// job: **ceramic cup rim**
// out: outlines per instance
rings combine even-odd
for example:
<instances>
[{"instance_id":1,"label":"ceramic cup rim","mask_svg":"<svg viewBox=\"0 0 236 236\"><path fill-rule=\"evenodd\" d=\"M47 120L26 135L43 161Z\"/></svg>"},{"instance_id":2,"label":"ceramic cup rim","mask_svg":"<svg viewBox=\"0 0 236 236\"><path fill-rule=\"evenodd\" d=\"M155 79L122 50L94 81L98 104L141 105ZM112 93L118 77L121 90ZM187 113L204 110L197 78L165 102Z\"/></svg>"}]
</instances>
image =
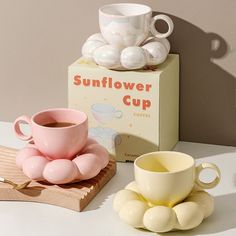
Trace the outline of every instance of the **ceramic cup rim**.
<instances>
[{"instance_id":1,"label":"ceramic cup rim","mask_svg":"<svg viewBox=\"0 0 236 236\"><path fill-rule=\"evenodd\" d=\"M161 175L169 175L184 172L190 169L192 169L195 165L195 161L193 157L187 154L182 152L170 151L158 151L154 152L146 153L142 155L135 159L134 164L135 169L138 169L150 174ZM162 154L169 154L174 156L175 155L182 155L182 158L189 159L191 163L188 167L183 168L180 170L164 172L160 172L156 171L148 170L139 166L138 163L141 159L147 158L149 156L153 156L160 155Z\"/></svg>"},{"instance_id":2,"label":"ceramic cup rim","mask_svg":"<svg viewBox=\"0 0 236 236\"><path fill-rule=\"evenodd\" d=\"M35 125L39 127L44 129L48 129L55 130L55 128L53 127L49 127L43 126L43 125L38 123L35 119L40 115L44 113L59 111L68 111L76 113L82 115L83 118L82 121L70 126L64 127L57 127L56 130L68 129L72 129L76 127L80 126L87 122L88 119L87 114L82 111L77 110L68 108L54 108L50 109L46 109L38 112L33 115L31 119L31 122Z\"/></svg>"},{"instance_id":3,"label":"ceramic cup rim","mask_svg":"<svg viewBox=\"0 0 236 236\"><path fill-rule=\"evenodd\" d=\"M148 6L148 5L136 3L112 3L114 4L109 4L103 5L103 6L99 8L99 14L106 16L113 17L121 18L134 17L140 16L148 14L153 11L152 10L151 7ZM137 6L142 7L146 9L146 11L142 12L144 13L129 15L118 15L110 14L106 12L104 12L104 9L109 7L120 6L122 5L131 6Z\"/></svg>"}]
</instances>

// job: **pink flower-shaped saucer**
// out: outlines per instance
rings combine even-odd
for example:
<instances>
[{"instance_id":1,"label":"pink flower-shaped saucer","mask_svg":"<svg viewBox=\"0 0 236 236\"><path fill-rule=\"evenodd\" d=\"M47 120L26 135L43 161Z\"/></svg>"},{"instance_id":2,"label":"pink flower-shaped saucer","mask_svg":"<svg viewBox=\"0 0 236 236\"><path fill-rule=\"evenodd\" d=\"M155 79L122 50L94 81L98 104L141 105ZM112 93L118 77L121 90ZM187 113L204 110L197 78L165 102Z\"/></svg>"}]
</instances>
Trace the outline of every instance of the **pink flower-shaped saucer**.
<instances>
[{"instance_id":1,"label":"pink flower-shaped saucer","mask_svg":"<svg viewBox=\"0 0 236 236\"><path fill-rule=\"evenodd\" d=\"M92 178L96 176L101 170L106 167L109 161L109 155L106 149L94 140L89 138L85 146L79 154L72 160L64 159L49 160L40 152L34 144L29 144L24 148L19 151L16 157L16 164L19 168L23 170L24 174L33 180L39 181L43 181L48 182L54 184L63 184L80 181Z\"/></svg>"}]
</instances>

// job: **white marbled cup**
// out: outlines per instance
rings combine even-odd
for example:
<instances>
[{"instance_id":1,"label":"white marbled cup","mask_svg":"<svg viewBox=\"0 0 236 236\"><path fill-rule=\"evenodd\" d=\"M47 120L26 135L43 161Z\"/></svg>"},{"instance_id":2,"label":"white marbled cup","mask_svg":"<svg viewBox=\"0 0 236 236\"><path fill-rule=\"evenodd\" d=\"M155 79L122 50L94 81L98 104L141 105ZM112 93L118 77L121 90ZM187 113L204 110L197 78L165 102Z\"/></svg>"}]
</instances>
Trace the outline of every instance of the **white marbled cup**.
<instances>
[{"instance_id":1,"label":"white marbled cup","mask_svg":"<svg viewBox=\"0 0 236 236\"><path fill-rule=\"evenodd\" d=\"M101 32L104 38L109 44L114 46L118 48L124 48L130 46L138 46L150 35L150 31L156 38L166 38L172 33L173 29L173 23L171 19L166 15L161 14L157 15L152 18L152 9L148 6L140 4L128 3L119 3L117 4L111 4L103 6L99 10L99 24ZM168 31L165 33L159 33L155 27L155 22L158 20L162 20L166 22L168 26Z\"/></svg>"}]
</instances>

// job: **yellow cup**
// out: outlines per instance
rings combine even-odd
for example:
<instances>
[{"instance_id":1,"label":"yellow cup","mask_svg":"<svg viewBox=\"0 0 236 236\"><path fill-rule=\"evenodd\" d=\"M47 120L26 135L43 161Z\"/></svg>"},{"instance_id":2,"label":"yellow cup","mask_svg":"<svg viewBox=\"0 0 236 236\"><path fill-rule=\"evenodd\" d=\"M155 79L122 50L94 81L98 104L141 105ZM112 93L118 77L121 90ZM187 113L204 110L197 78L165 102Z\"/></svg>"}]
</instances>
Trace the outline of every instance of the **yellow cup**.
<instances>
[{"instance_id":1,"label":"yellow cup","mask_svg":"<svg viewBox=\"0 0 236 236\"><path fill-rule=\"evenodd\" d=\"M154 152L145 154L139 157L135 160L134 165L135 180L141 193L146 200L153 204L158 205L163 205L171 207L180 202L188 196L192 189L195 184L204 189L214 188L220 181L220 170L215 164L211 163L202 163L196 167L194 159L189 155L182 153L178 152L166 151L161 151L159 152ZM209 183L205 183L200 180L199 177L201 171L207 168L215 170L216 175L215 179Z\"/></svg>"}]
</instances>

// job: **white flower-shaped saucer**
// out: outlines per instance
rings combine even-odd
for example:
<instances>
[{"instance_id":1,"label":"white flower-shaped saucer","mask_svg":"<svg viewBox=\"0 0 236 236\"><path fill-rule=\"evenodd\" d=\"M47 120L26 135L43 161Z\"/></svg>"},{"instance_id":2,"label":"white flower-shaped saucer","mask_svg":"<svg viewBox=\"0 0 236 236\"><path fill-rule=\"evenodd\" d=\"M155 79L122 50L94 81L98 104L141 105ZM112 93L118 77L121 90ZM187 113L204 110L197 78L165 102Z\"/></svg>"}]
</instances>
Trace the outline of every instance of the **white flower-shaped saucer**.
<instances>
[{"instance_id":1,"label":"white flower-shaped saucer","mask_svg":"<svg viewBox=\"0 0 236 236\"><path fill-rule=\"evenodd\" d=\"M136 228L143 228L151 231L160 233L175 230L188 230L196 227L202 223L203 219L207 218L213 213L214 207L214 200L212 196L206 192L201 189L194 187L192 191L186 199L182 202L178 204L173 207L169 207L157 205L153 205L146 201L139 191L136 182L132 182L126 186L125 189L119 191L115 196L113 202L113 206L114 210L118 213L121 220L130 225Z\"/></svg>"},{"instance_id":2,"label":"white flower-shaped saucer","mask_svg":"<svg viewBox=\"0 0 236 236\"><path fill-rule=\"evenodd\" d=\"M170 50L170 45L169 41L165 38L161 39L154 37L149 37L139 46L131 46L124 48L120 49L108 44L100 33L97 33L92 35L87 39L82 48L82 52L83 58L86 62L94 62L100 66L110 69L119 70L134 70L143 68L147 67L147 68L155 66L164 62L165 61Z\"/></svg>"}]
</instances>

